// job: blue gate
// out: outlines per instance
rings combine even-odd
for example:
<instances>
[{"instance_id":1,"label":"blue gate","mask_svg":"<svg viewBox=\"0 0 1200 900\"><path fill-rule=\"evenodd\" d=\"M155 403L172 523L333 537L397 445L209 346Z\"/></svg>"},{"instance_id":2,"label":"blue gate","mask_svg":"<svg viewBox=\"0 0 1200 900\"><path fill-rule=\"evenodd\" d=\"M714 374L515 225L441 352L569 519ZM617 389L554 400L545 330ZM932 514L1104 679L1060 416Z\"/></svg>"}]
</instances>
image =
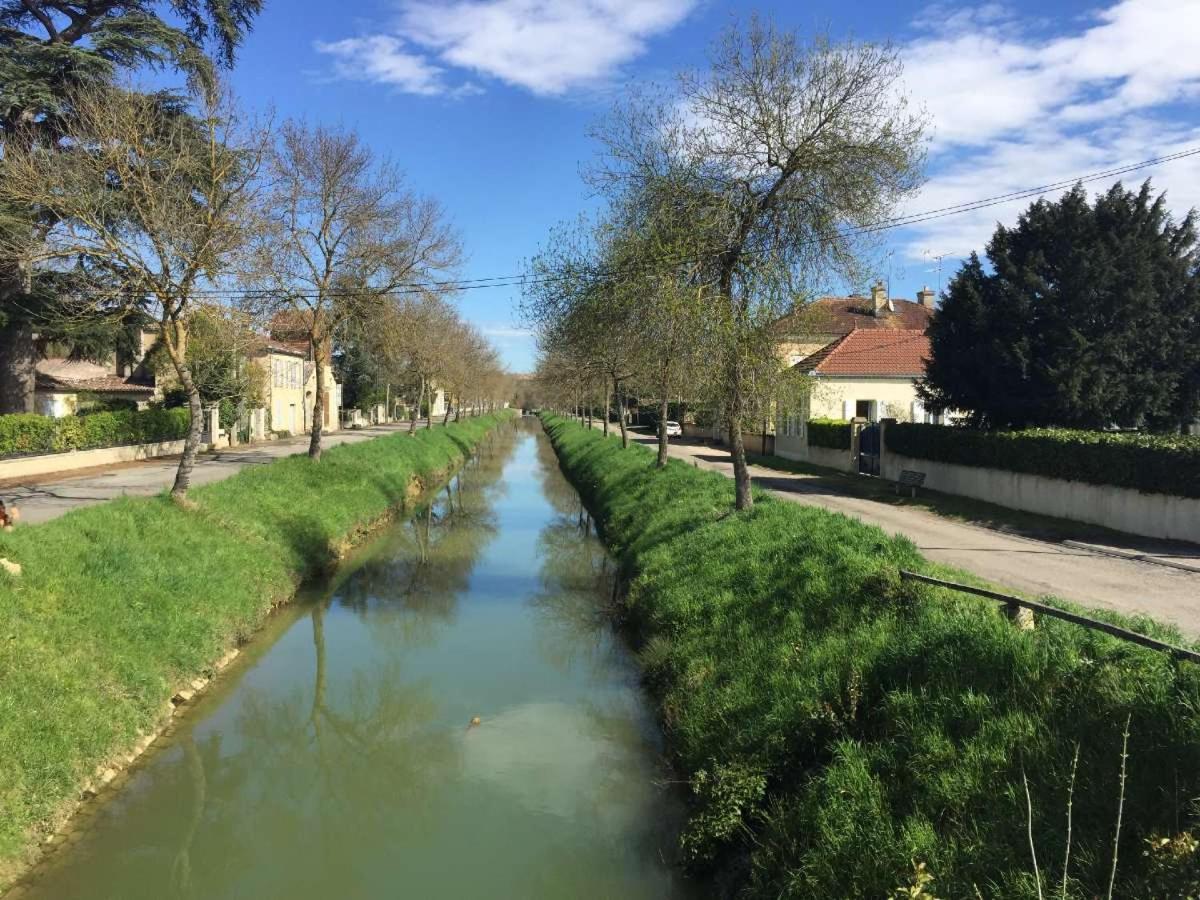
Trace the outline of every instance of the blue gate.
<instances>
[{"instance_id":1,"label":"blue gate","mask_svg":"<svg viewBox=\"0 0 1200 900\"><path fill-rule=\"evenodd\" d=\"M859 434L859 444L858 469L861 474L880 476L880 427L876 422L865 426Z\"/></svg>"}]
</instances>

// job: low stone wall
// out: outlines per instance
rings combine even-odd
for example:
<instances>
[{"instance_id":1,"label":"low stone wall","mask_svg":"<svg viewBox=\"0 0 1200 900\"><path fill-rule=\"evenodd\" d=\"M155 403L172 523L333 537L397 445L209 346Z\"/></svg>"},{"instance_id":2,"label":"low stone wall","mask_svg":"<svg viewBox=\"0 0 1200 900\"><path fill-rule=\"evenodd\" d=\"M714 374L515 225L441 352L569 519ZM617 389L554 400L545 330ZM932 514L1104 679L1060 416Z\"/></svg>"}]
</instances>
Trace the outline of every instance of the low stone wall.
<instances>
[{"instance_id":1,"label":"low stone wall","mask_svg":"<svg viewBox=\"0 0 1200 900\"><path fill-rule=\"evenodd\" d=\"M842 471L853 472L858 470L854 454L849 450L840 450L807 444L804 436L776 436L776 455L784 458Z\"/></svg>"},{"instance_id":2,"label":"low stone wall","mask_svg":"<svg viewBox=\"0 0 1200 900\"><path fill-rule=\"evenodd\" d=\"M1024 511L1093 524L1136 535L1200 542L1200 500L1155 493L1143 493L1132 489L1097 485L1002 470L958 465L908 457L885 450L881 464L881 474L884 479L897 480L901 471L907 469L926 473L925 486L934 490L968 497Z\"/></svg>"},{"instance_id":3,"label":"low stone wall","mask_svg":"<svg viewBox=\"0 0 1200 900\"><path fill-rule=\"evenodd\" d=\"M0 460L0 481L68 471L118 463L182 454L184 446L184 440L58 453Z\"/></svg>"},{"instance_id":4,"label":"low stone wall","mask_svg":"<svg viewBox=\"0 0 1200 900\"><path fill-rule=\"evenodd\" d=\"M762 455L774 455L776 451L776 436L768 433L754 432L743 432L742 437L744 449L748 453ZM720 445L728 445L728 435L725 428L712 428L710 438Z\"/></svg>"}]
</instances>

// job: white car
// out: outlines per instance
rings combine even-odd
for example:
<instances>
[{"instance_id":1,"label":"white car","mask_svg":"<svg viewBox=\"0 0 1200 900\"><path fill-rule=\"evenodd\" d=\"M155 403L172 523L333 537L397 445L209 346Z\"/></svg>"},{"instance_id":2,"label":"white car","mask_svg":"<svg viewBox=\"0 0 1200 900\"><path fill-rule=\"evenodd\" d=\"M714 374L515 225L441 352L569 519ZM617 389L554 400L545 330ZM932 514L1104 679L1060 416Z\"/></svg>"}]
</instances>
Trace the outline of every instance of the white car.
<instances>
[{"instance_id":1,"label":"white car","mask_svg":"<svg viewBox=\"0 0 1200 900\"><path fill-rule=\"evenodd\" d=\"M668 437L678 437L682 436L682 426L677 422L668 420L665 424L666 426L665 430Z\"/></svg>"}]
</instances>

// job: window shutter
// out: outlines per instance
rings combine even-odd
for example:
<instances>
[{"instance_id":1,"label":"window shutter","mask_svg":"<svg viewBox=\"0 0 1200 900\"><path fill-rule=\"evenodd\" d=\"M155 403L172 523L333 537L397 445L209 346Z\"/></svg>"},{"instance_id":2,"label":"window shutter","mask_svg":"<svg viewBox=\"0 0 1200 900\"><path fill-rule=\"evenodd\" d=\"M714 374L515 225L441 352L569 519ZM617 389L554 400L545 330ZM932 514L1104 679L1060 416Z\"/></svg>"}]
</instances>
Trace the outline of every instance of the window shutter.
<instances>
[{"instance_id":1,"label":"window shutter","mask_svg":"<svg viewBox=\"0 0 1200 900\"><path fill-rule=\"evenodd\" d=\"M851 400L845 400L843 406L843 419L848 421L854 418L855 410L855 401Z\"/></svg>"}]
</instances>

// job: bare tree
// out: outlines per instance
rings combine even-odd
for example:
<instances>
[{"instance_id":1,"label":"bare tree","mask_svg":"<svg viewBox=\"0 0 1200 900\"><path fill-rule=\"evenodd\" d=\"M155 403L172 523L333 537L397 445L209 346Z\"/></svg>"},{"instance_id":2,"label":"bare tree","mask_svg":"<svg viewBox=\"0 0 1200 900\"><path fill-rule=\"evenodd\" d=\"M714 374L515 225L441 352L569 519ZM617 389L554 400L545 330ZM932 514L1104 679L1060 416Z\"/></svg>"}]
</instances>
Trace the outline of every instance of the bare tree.
<instances>
[{"instance_id":1,"label":"bare tree","mask_svg":"<svg viewBox=\"0 0 1200 900\"><path fill-rule=\"evenodd\" d=\"M590 174L596 184L618 199L651 181L670 186L678 209L687 210L723 322L719 356L713 361L719 369L735 475L737 509L750 508L752 499L741 431L749 412L750 371L755 362L775 353L766 328L796 297L814 293L804 287L840 275L855 280L866 227L877 224L918 187L924 154L923 116L910 111L900 87L901 59L891 47L865 44L836 44L822 37L803 45L796 36L753 18L744 30L733 26L716 46L707 72L683 74L676 90L656 100L632 96L595 132L607 150L605 161Z\"/></svg>"},{"instance_id":2,"label":"bare tree","mask_svg":"<svg viewBox=\"0 0 1200 900\"><path fill-rule=\"evenodd\" d=\"M451 271L460 261L460 245L439 204L408 189L400 172L390 162L377 160L354 132L290 122L283 126L269 163L270 181L265 224L259 237L250 276L263 292L254 303L268 311L288 313L288 327L308 337L317 375L309 457L319 460L326 407L326 375L335 332L347 318L366 316L391 294L411 289L411 283Z\"/></svg>"},{"instance_id":3,"label":"bare tree","mask_svg":"<svg viewBox=\"0 0 1200 900\"><path fill-rule=\"evenodd\" d=\"M189 400L191 423L171 493L178 499L186 495L202 429L201 397L188 361L189 319L206 287L225 277L245 243L250 209L256 197L256 180L266 141L265 130L243 123L226 94L207 91L194 112L167 98L117 89L82 90L71 99L75 114L62 146L50 153L30 142L14 141L6 150L4 179L0 179L0 202L44 212L49 225L40 243L4 247L2 251L37 266L68 260L104 276L94 279L95 288L74 300L79 316L126 308L139 308L156 323L161 343Z\"/></svg>"}]
</instances>

